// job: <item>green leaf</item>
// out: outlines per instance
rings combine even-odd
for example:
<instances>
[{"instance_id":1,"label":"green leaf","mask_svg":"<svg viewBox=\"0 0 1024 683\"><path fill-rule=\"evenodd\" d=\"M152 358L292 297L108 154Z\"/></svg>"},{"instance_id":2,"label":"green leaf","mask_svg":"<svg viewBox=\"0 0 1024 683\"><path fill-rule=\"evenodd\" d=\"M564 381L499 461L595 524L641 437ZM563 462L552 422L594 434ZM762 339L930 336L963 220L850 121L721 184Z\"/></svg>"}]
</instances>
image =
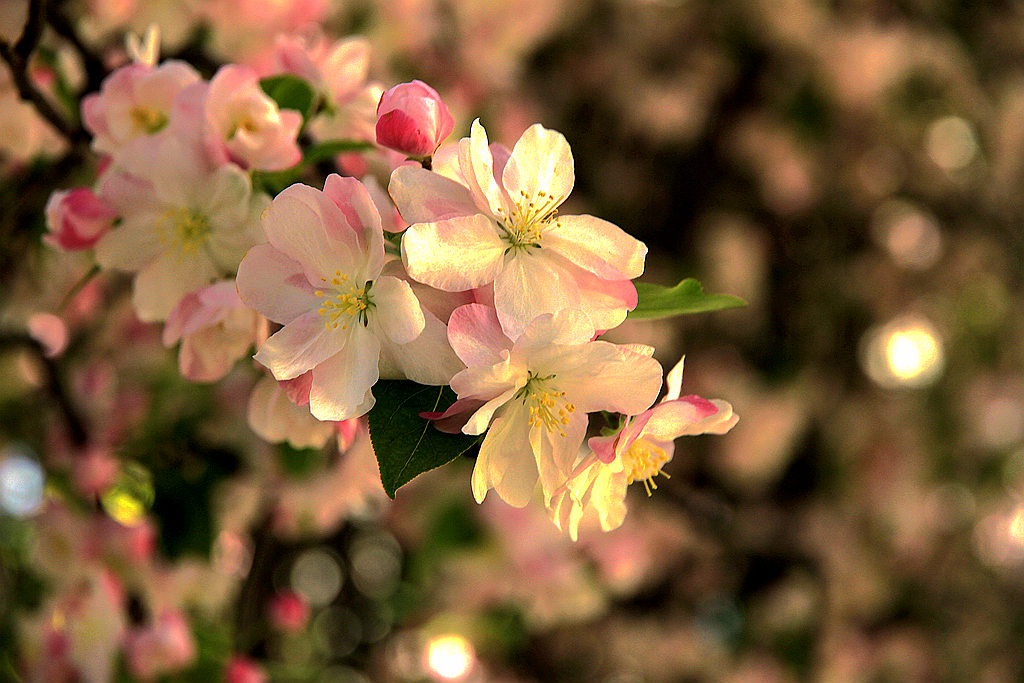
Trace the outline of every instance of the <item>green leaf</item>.
<instances>
[{"instance_id":1,"label":"green leaf","mask_svg":"<svg viewBox=\"0 0 1024 683\"><path fill-rule=\"evenodd\" d=\"M370 150L374 148L373 144L369 142L357 140L351 140L337 139L324 141L311 146L305 153L303 157L303 163L307 165L317 163L323 160L331 158L345 152L354 152Z\"/></svg>"},{"instance_id":2,"label":"green leaf","mask_svg":"<svg viewBox=\"0 0 1024 683\"><path fill-rule=\"evenodd\" d=\"M741 298L725 294L706 294L697 279L686 278L672 288L648 283L636 283L639 301L637 307L626 315L628 319L652 319L722 310L746 306L747 302Z\"/></svg>"},{"instance_id":3,"label":"green leaf","mask_svg":"<svg viewBox=\"0 0 1024 683\"><path fill-rule=\"evenodd\" d=\"M379 381L374 387L375 405L368 415L370 436L378 461L382 483L387 494L393 499L397 489L422 473L444 465L470 450L481 437L444 433L437 430L419 413L444 411L455 401L455 394L447 387L424 386L413 381Z\"/></svg>"},{"instance_id":4,"label":"green leaf","mask_svg":"<svg viewBox=\"0 0 1024 683\"><path fill-rule=\"evenodd\" d=\"M304 123L312 115L317 97L316 92L310 83L303 79L290 74L281 74L268 77L260 80L260 86L267 95L276 102L279 108L295 110L302 114Z\"/></svg>"}]
</instances>

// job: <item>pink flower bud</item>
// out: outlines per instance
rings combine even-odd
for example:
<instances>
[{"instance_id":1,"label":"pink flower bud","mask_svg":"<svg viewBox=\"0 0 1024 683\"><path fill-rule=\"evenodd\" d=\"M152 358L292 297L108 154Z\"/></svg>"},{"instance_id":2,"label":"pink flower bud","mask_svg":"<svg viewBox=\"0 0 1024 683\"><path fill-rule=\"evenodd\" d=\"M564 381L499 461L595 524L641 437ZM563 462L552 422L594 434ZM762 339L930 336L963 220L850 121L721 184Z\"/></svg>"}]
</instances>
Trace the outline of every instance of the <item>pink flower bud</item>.
<instances>
[{"instance_id":1,"label":"pink flower bud","mask_svg":"<svg viewBox=\"0 0 1024 683\"><path fill-rule=\"evenodd\" d=\"M229 662L225 671L225 683L265 683L268 679L266 675L260 667L250 659L242 655L234 655Z\"/></svg>"},{"instance_id":2,"label":"pink flower bud","mask_svg":"<svg viewBox=\"0 0 1024 683\"><path fill-rule=\"evenodd\" d=\"M377 108L376 138L379 144L403 153L411 157L422 158L429 157L452 131L454 123L448 109L434 89L418 80L394 86L383 94Z\"/></svg>"},{"instance_id":3,"label":"pink flower bud","mask_svg":"<svg viewBox=\"0 0 1024 683\"><path fill-rule=\"evenodd\" d=\"M270 602L269 609L271 621L274 626L282 631L294 633L300 631L305 625L308 619L310 610L306 601L298 594L292 591L287 591L275 595Z\"/></svg>"},{"instance_id":4,"label":"pink flower bud","mask_svg":"<svg viewBox=\"0 0 1024 683\"><path fill-rule=\"evenodd\" d=\"M87 188L82 187L69 190L56 191L51 196L45 208L47 227L50 232L44 239L53 246L70 251L91 248L111 227L117 215L114 209Z\"/></svg>"}]
</instances>

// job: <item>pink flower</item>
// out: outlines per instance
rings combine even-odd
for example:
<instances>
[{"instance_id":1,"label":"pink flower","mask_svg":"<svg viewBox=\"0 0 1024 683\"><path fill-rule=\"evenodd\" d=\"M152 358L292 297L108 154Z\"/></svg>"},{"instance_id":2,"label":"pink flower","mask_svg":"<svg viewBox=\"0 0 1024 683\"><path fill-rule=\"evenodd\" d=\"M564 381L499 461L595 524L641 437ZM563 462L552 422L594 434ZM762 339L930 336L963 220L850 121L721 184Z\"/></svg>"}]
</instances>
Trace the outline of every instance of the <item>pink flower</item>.
<instances>
[{"instance_id":1,"label":"pink flower","mask_svg":"<svg viewBox=\"0 0 1024 683\"><path fill-rule=\"evenodd\" d=\"M308 620L310 612L309 605L302 596L293 591L285 591L274 596L269 604L270 619L274 626L283 631L290 632L298 632L303 628Z\"/></svg>"},{"instance_id":2,"label":"pink flower","mask_svg":"<svg viewBox=\"0 0 1024 683\"><path fill-rule=\"evenodd\" d=\"M106 233L96 246L95 258L102 267L136 273L132 300L140 319L147 322L165 320L184 296L232 273L249 247L259 241L257 217L268 201L265 195L252 192L249 176L232 163L213 169L197 150L179 140L165 138L152 151L134 147L123 156L123 167L111 169L104 177L101 193L124 218L118 227Z\"/></svg>"},{"instance_id":3,"label":"pink flower","mask_svg":"<svg viewBox=\"0 0 1024 683\"><path fill-rule=\"evenodd\" d=\"M118 69L105 79L99 92L85 97L82 102L83 124L95 136L91 147L97 152L115 154L136 138L154 135L164 130L169 123L175 98L185 88L201 80L200 75L188 64L178 61L168 61L155 68L145 64L128 64Z\"/></svg>"},{"instance_id":4,"label":"pink flower","mask_svg":"<svg viewBox=\"0 0 1024 683\"><path fill-rule=\"evenodd\" d=\"M171 312L163 331L163 344L168 347L180 340L179 367L182 374L192 382L211 382L222 378L257 340L260 317L255 312L245 306L239 298L233 280L224 280L185 295Z\"/></svg>"},{"instance_id":5,"label":"pink flower","mask_svg":"<svg viewBox=\"0 0 1024 683\"><path fill-rule=\"evenodd\" d=\"M415 158L428 158L452 131L454 123L447 107L433 88L419 80L396 85L383 94L377 108L376 138L379 144Z\"/></svg>"},{"instance_id":6,"label":"pink flower","mask_svg":"<svg viewBox=\"0 0 1024 683\"><path fill-rule=\"evenodd\" d=\"M661 380L661 367L654 360L627 347L592 340L595 330L588 316L573 308L537 317L514 343L502 330L494 310L481 304L469 304L453 311L448 332L452 346L468 368L451 379L451 388L476 410L461 429L465 434L486 434L473 472L472 489L478 503L491 487L510 505L522 507L530 500L539 477L546 497L550 497L569 475L588 426L588 413L596 411L639 412L655 400Z\"/></svg>"},{"instance_id":7,"label":"pink flower","mask_svg":"<svg viewBox=\"0 0 1024 683\"><path fill-rule=\"evenodd\" d=\"M180 611L165 611L150 625L133 630L127 634L125 642L125 651L129 669L137 677L148 680L164 674L172 673L188 666L196 656L196 645L190 628L185 617Z\"/></svg>"},{"instance_id":8,"label":"pink flower","mask_svg":"<svg viewBox=\"0 0 1024 683\"><path fill-rule=\"evenodd\" d=\"M44 238L47 243L64 250L73 251L91 248L112 226L117 216L116 210L87 188L81 187L68 190L55 191L49 198L45 210L48 233Z\"/></svg>"},{"instance_id":9,"label":"pink flower","mask_svg":"<svg viewBox=\"0 0 1024 683\"><path fill-rule=\"evenodd\" d=\"M299 112L279 109L274 101L260 89L257 73L246 66L228 65L220 69L210 82L206 103L207 120L216 141L224 146L231 160L247 168L269 171L282 170L295 165L302 157L297 142L297 136L302 123L302 116Z\"/></svg>"},{"instance_id":10,"label":"pink flower","mask_svg":"<svg viewBox=\"0 0 1024 683\"><path fill-rule=\"evenodd\" d=\"M364 186L355 179L330 175L322 191L298 183L278 194L261 219L269 243L252 248L241 261L236 279L241 300L284 327L264 342L255 357L279 380L292 379L312 369L309 409L317 419L337 421L364 415L374 404L371 388L379 378L408 378L424 384L444 385L461 366L445 339L445 325L422 307L408 283L382 272L385 261L383 234L379 214Z\"/></svg>"},{"instance_id":11,"label":"pink flower","mask_svg":"<svg viewBox=\"0 0 1024 683\"><path fill-rule=\"evenodd\" d=\"M252 430L261 438L271 443L278 443L286 441L295 448L322 448L335 432L334 423L320 421L311 415L308 406L308 386L304 403L293 402L287 394L287 389L283 387L288 382L279 382L268 376L260 379L251 393L247 411L247 419ZM307 373L299 377L310 377L312 373Z\"/></svg>"},{"instance_id":12,"label":"pink flower","mask_svg":"<svg viewBox=\"0 0 1024 683\"><path fill-rule=\"evenodd\" d=\"M476 120L470 137L460 141L459 166L462 182L410 165L399 167L392 175L389 190L404 219L412 224L402 238L402 257L411 278L450 293L477 288L493 282L495 307L504 332L516 339L534 318L569 308L581 309L590 317L598 331L616 327L638 300L631 280L643 273L647 247L612 224L591 216L559 216L557 209L571 191L574 181L573 158L563 135L534 124L523 134L510 154L502 148L489 148L484 128Z\"/></svg>"},{"instance_id":13,"label":"pink flower","mask_svg":"<svg viewBox=\"0 0 1024 683\"><path fill-rule=\"evenodd\" d=\"M626 513L625 497L627 485L642 480L649 496L657 486L654 479L674 455L674 440L682 436L705 434L725 434L740 420L729 403L718 399L709 400L693 395L680 397L683 363L682 358L666 377L667 394L658 404L633 417L627 417L616 434L589 438L588 443L596 460L548 500L548 507L557 526L568 531L575 541L579 523L588 511L596 512L603 529L608 531L621 525Z\"/></svg>"},{"instance_id":14,"label":"pink flower","mask_svg":"<svg viewBox=\"0 0 1024 683\"><path fill-rule=\"evenodd\" d=\"M233 655L226 668L224 678L225 683L265 683L269 680L262 668L250 659L243 655L237 654Z\"/></svg>"}]
</instances>

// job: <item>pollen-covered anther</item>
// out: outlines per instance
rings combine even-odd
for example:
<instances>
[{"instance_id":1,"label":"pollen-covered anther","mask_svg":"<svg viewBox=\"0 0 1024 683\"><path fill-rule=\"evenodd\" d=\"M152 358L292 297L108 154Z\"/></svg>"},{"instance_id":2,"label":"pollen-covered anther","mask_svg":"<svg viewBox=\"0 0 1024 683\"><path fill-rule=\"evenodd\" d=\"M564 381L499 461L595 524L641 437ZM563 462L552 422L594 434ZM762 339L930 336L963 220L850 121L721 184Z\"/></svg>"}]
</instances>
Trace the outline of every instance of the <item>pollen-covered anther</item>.
<instances>
[{"instance_id":1,"label":"pollen-covered anther","mask_svg":"<svg viewBox=\"0 0 1024 683\"><path fill-rule=\"evenodd\" d=\"M330 280L331 289L319 289L315 291L315 295L323 300L318 311L318 315L325 317L325 324L328 329L347 329L349 318L355 318L366 324L366 311L372 306L372 301L369 296L369 285L360 288L349 284L346 290L336 289L348 284L349 277L339 272ZM327 282L325 278L320 279Z\"/></svg>"},{"instance_id":2,"label":"pollen-covered anther","mask_svg":"<svg viewBox=\"0 0 1024 683\"><path fill-rule=\"evenodd\" d=\"M529 404L529 426L543 426L550 432L557 430L561 437L566 437L564 426L569 424L569 415L575 411L575 407L572 403L565 401L565 391L530 391L526 397Z\"/></svg>"},{"instance_id":3,"label":"pollen-covered anther","mask_svg":"<svg viewBox=\"0 0 1024 683\"><path fill-rule=\"evenodd\" d=\"M671 459L663 449L655 445L646 439L640 437L622 455L624 468L627 473L627 484L631 484L635 481L643 481L648 497L658 488L654 477L660 475L669 478L671 477L660 469Z\"/></svg>"},{"instance_id":4,"label":"pollen-covered anther","mask_svg":"<svg viewBox=\"0 0 1024 683\"><path fill-rule=\"evenodd\" d=\"M179 248L182 255L191 255L198 251L207 241L211 230L211 226L206 215L200 212L184 208L168 210L164 215L166 222L159 236L162 242L168 245L174 245Z\"/></svg>"}]
</instances>

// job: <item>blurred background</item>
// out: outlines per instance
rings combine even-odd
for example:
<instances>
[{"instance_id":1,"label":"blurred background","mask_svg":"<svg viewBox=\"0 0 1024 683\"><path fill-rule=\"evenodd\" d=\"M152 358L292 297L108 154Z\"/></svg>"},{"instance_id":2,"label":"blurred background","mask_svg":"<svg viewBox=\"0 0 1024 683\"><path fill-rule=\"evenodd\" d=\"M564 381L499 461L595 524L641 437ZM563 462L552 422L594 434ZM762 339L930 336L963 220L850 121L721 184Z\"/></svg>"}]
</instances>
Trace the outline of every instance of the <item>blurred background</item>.
<instances>
[{"instance_id":1,"label":"blurred background","mask_svg":"<svg viewBox=\"0 0 1024 683\"><path fill-rule=\"evenodd\" d=\"M685 353L684 392L728 400L742 419L728 435L683 438L653 497L631 489L626 524L610 533L584 528L577 544L558 534L540 507L514 510L492 496L477 507L469 491L470 460L458 461L402 487L394 503L372 488L375 467L366 447L305 449L262 442L246 427L245 404L257 373L245 361L217 385L188 384L154 328L133 318L126 279L104 274L64 301L89 267L88 259L44 247L43 209L50 191L90 182L98 159L53 132L18 96L8 72L0 69L0 653L0 680L62 680L53 663L63 658L81 680L131 680L140 672L130 634L172 621L151 678L217 680L229 661L256 664L273 680L364 681L1024 681L1024 229L1024 2L897 0L396 0L392 2L54 0L33 76L60 100L74 103L116 65L124 32L161 24L164 55L187 59L208 77L221 62L255 62L273 35L320 24L328 36L365 35L372 48L371 78L385 85L417 77L438 89L456 118L455 139L479 116L493 139L510 144L534 121L564 132L575 154L576 188L565 210L609 219L651 247L643 280L667 285L695 276L711 291L742 296L749 307L688 318L626 323L607 338L653 344L667 368ZM26 332L44 339L47 324L67 331L61 351L38 355L18 342ZM0 31L9 41L19 36L27 2L0 4Z\"/></svg>"}]
</instances>

